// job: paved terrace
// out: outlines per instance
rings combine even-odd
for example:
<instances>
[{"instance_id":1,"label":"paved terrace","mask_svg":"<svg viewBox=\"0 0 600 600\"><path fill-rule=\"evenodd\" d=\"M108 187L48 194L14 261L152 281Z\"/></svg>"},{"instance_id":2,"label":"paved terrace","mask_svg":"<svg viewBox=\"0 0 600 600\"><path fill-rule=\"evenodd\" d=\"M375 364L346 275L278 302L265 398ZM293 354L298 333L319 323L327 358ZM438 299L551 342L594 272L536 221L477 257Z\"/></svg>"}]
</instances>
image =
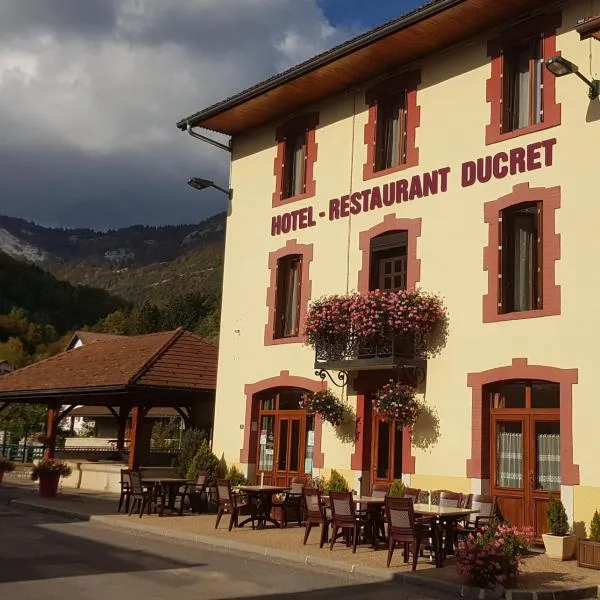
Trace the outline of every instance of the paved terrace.
<instances>
[{"instance_id":1,"label":"paved terrace","mask_svg":"<svg viewBox=\"0 0 600 600\"><path fill-rule=\"evenodd\" d=\"M57 511L85 520L94 520L111 526L127 528L212 545L226 551L260 554L270 560L287 560L314 565L319 568L341 570L378 578L389 578L395 575L410 575L410 566L402 564L402 550L396 549L390 570L385 568L387 552L383 547L376 551L367 545L359 546L355 555L341 543L336 544L333 551L318 546L319 530L314 528L305 547L301 544L304 530L293 524L283 530L272 528L254 531L249 527L228 531L229 515L224 515L218 530L214 529L215 515L153 516L144 515L142 519L116 513L118 494L62 490L57 498L40 498L37 494L37 485L27 481L11 480L0 485L0 501L10 502L17 506L26 506L44 511ZM563 562L550 560L543 553L525 559L519 589L556 590L573 587L600 585L600 573L594 570L579 568L576 561ZM418 561L417 578L422 582L444 589L444 583L460 584L453 558L448 559L443 569L435 569L426 555Z\"/></svg>"}]
</instances>

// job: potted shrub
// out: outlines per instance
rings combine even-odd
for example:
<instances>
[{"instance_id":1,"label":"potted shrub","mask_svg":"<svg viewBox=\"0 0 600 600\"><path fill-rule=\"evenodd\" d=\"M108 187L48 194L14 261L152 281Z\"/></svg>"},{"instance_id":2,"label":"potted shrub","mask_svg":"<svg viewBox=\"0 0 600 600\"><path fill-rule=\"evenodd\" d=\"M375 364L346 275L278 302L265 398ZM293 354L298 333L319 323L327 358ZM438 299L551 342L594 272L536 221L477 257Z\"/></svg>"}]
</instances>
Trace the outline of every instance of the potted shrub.
<instances>
[{"instance_id":1,"label":"potted shrub","mask_svg":"<svg viewBox=\"0 0 600 600\"><path fill-rule=\"evenodd\" d=\"M401 479L397 479L392 482L390 488L388 496L392 497L404 497L405 491L405 486Z\"/></svg>"},{"instance_id":2,"label":"potted shrub","mask_svg":"<svg viewBox=\"0 0 600 600\"><path fill-rule=\"evenodd\" d=\"M323 420L334 426L340 426L343 422L344 410L344 406L340 399L329 390L322 390L317 392L304 394L300 403L302 407L308 415L319 414Z\"/></svg>"},{"instance_id":3,"label":"potted shrub","mask_svg":"<svg viewBox=\"0 0 600 600\"><path fill-rule=\"evenodd\" d=\"M416 399L416 391L413 387L391 380L376 392L373 401L373 405L376 412L380 415L394 421L397 428L411 427L415 424L419 410L419 404Z\"/></svg>"},{"instance_id":4,"label":"potted shrub","mask_svg":"<svg viewBox=\"0 0 600 600\"><path fill-rule=\"evenodd\" d=\"M560 560L570 560L573 556L575 552L577 544L577 537L574 535L569 535L569 525L565 509L561 500L555 497L551 497L549 503L547 514L547 524L549 532L542 535L546 553L549 558Z\"/></svg>"},{"instance_id":5,"label":"potted shrub","mask_svg":"<svg viewBox=\"0 0 600 600\"><path fill-rule=\"evenodd\" d=\"M57 494L60 477L68 477L72 472L71 467L66 463L60 460L52 459L42 459L32 468L31 479L35 481L39 480L39 495L43 497L53 497Z\"/></svg>"},{"instance_id":6,"label":"potted shrub","mask_svg":"<svg viewBox=\"0 0 600 600\"><path fill-rule=\"evenodd\" d=\"M595 511L590 526L590 534L588 539L578 541L578 566L587 568L600 569L600 514L597 509Z\"/></svg>"},{"instance_id":7,"label":"potted shrub","mask_svg":"<svg viewBox=\"0 0 600 600\"><path fill-rule=\"evenodd\" d=\"M0 456L0 483L2 482L3 478L5 472L11 472L15 470L15 464L6 457L1 455Z\"/></svg>"}]
</instances>

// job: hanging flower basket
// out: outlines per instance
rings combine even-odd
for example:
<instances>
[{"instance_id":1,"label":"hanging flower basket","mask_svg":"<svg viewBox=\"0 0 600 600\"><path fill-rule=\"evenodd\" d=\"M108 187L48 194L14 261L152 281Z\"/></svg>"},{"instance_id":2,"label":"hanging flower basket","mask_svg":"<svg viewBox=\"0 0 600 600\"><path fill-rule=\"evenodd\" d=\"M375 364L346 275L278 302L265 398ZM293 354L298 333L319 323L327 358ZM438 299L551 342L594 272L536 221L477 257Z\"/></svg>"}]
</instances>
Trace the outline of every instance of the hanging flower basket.
<instances>
[{"instance_id":1,"label":"hanging flower basket","mask_svg":"<svg viewBox=\"0 0 600 600\"><path fill-rule=\"evenodd\" d=\"M328 390L324 390L313 393L304 394L301 401L301 406L307 414L312 415L316 414L320 415L322 419L337 427L343 423L344 406L338 397Z\"/></svg>"},{"instance_id":2,"label":"hanging flower basket","mask_svg":"<svg viewBox=\"0 0 600 600\"><path fill-rule=\"evenodd\" d=\"M419 404L415 398L416 391L414 387L390 380L391 381L377 391L373 400L373 405L377 414L395 422L397 429L411 427L415 424L419 410Z\"/></svg>"}]
</instances>

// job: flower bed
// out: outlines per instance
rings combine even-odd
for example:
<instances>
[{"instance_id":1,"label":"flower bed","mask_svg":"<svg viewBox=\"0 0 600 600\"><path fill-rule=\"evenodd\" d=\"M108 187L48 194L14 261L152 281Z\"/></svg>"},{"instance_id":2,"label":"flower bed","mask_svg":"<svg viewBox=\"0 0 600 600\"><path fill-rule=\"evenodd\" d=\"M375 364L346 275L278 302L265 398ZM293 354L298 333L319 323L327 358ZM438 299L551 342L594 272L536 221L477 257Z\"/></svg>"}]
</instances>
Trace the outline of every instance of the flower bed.
<instances>
[{"instance_id":1,"label":"flower bed","mask_svg":"<svg viewBox=\"0 0 600 600\"><path fill-rule=\"evenodd\" d=\"M407 427L411 427L415 424L419 410L419 404L416 399L415 395L416 391L414 387L390 380L390 382L378 390L375 395L373 401L373 406L377 414L385 417L390 420L393 420L398 428Z\"/></svg>"},{"instance_id":2,"label":"flower bed","mask_svg":"<svg viewBox=\"0 0 600 600\"><path fill-rule=\"evenodd\" d=\"M351 334L357 338L360 343L374 343L395 336L428 336L437 325L444 320L446 313L441 299L434 295L421 290L389 292L374 290L362 295L357 293L324 297L312 302L307 316L306 333L309 345L315 348L325 340L334 345L337 338L343 346L343 341Z\"/></svg>"},{"instance_id":3,"label":"flower bed","mask_svg":"<svg viewBox=\"0 0 600 600\"><path fill-rule=\"evenodd\" d=\"M533 532L531 528L519 529L506 524L496 523L475 534L471 534L464 540L460 542L456 555L458 574L469 584L481 587L487 587L495 585L513 585L519 573L521 559L527 552L531 544Z\"/></svg>"}]
</instances>

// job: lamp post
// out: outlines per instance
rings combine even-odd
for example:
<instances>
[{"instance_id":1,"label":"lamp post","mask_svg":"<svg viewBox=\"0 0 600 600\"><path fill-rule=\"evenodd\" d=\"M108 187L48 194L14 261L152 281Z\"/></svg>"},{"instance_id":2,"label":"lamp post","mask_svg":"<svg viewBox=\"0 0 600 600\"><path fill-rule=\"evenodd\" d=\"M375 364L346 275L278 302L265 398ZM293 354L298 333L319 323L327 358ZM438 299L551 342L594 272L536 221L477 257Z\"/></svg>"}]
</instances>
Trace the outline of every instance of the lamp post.
<instances>
[{"instance_id":1,"label":"lamp post","mask_svg":"<svg viewBox=\"0 0 600 600\"><path fill-rule=\"evenodd\" d=\"M232 199L233 192L232 188L228 190L216 184L212 181L207 179L196 177L192 177L187 182L189 186L194 188L198 190L202 190L210 188L216 189L222 192L227 195L230 200Z\"/></svg>"},{"instance_id":2,"label":"lamp post","mask_svg":"<svg viewBox=\"0 0 600 600\"><path fill-rule=\"evenodd\" d=\"M596 99L600 94L600 80L590 80L579 72L579 67L565 58L557 55L550 58L545 63L546 67L554 76L559 77L567 75L574 74L585 83L589 87L588 95L590 99Z\"/></svg>"}]
</instances>

